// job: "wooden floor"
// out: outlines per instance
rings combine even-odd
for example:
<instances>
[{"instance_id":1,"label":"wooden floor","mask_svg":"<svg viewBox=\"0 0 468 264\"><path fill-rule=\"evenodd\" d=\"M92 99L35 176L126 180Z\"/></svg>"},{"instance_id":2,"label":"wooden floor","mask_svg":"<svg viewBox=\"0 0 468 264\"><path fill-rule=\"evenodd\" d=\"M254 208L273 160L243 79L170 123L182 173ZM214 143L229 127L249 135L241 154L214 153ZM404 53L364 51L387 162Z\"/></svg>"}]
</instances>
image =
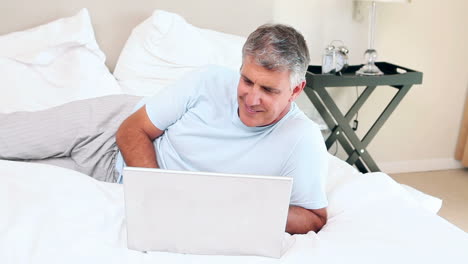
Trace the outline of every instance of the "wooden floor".
<instances>
[{"instance_id":1,"label":"wooden floor","mask_svg":"<svg viewBox=\"0 0 468 264\"><path fill-rule=\"evenodd\" d=\"M443 200L443 204L439 214L441 216L465 231L468 232L468 169L458 169L456 170L451 170L395 174L390 175L398 182L406 184L426 193L439 198Z\"/></svg>"}]
</instances>

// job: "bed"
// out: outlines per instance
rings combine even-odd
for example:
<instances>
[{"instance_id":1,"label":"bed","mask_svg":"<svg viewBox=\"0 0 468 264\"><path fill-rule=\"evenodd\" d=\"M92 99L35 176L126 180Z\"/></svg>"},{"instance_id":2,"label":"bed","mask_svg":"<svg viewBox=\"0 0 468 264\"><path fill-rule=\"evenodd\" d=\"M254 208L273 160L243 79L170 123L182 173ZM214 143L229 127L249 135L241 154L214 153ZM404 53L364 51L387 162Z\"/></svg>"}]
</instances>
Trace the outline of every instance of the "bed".
<instances>
[{"instance_id":1,"label":"bed","mask_svg":"<svg viewBox=\"0 0 468 264\"><path fill-rule=\"evenodd\" d=\"M383 172L362 174L346 163L331 155L328 160L329 170L326 187L329 217L328 222L320 232L292 236L285 233L283 256L279 259L251 256L196 255L162 252L139 252L127 249L123 194L123 188L120 184L101 182L75 171L46 164L0 160L0 263L313 263L468 263L468 237L466 233L437 215L441 200L397 183ZM122 93L144 95L156 93L187 72L207 64L217 64L236 69L240 66L240 48L245 38L195 27L179 15L159 10L134 29L119 57L115 71L111 74L105 63L105 55L96 42L89 12L84 9L75 15L24 31L0 36L0 72L3 87L16 87L4 91L0 100L0 113L19 111L35 111L79 99ZM309 112L310 117L320 124L320 118Z\"/></svg>"}]
</instances>

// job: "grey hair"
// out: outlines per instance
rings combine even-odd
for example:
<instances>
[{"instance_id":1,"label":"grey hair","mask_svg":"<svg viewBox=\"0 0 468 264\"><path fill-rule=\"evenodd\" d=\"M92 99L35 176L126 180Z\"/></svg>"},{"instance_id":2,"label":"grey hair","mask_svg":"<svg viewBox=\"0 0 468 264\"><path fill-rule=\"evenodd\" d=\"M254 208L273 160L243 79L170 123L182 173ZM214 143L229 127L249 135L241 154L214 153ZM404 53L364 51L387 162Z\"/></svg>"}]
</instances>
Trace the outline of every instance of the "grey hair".
<instances>
[{"instance_id":1,"label":"grey hair","mask_svg":"<svg viewBox=\"0 0 468 264\"><path fill-rule=\"evenodd\" d=\"M300 83L305 80L305 76L310 59L306 42L304 38L300 33L290 26L279 24L266 24L259 27L248 36L247 40L242 49L242 57L243 62L247 56L251 56L257 64L269 70L279 71L290 70L290 81L291 89Z\"/></svg>"}]
</instances>

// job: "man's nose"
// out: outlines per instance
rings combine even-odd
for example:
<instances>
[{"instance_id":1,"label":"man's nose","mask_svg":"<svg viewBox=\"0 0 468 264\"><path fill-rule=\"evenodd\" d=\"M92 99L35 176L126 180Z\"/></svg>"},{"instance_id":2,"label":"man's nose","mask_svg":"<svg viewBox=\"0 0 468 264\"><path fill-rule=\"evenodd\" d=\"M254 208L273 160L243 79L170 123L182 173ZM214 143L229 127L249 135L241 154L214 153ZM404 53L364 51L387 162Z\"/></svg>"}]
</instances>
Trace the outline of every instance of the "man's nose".
<instances>
[{"instance_id":1,"label":"man's nose","mask_svg":"<svg viewBox=\"0 0 468 264\"><path fill-rule=\"evenodd\" d=\"M261 94L257 88L255 86L254 88L250 90L246 97L246 103L248 106L252 106L259 105L261 101Z\"/></svg>"}]
</instances>

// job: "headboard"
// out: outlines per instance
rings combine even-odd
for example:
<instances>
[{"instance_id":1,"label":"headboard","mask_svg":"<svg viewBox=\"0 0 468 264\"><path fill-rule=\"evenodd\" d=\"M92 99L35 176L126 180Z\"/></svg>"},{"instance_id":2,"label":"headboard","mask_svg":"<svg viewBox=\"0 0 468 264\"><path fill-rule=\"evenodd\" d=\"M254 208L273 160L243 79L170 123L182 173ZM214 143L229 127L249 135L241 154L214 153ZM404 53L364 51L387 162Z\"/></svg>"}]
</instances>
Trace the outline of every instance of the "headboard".
<instances>
[{"instance_id":1,"label":"headboard","mask_svg":"<svg viewBox=\"0 0 468 264\"><path fill-rule=\"evenodd\" d=\"M76 14L80 9L85 8L89 10L98 43L107 57L106 64L113 71L120 52L132 29L138 24L150 16L155 9L161 9L177 13L184 17L188 22L200 27L208 28L228 33L246 36L261 24L273 21L273 0L247 0L229 1L207 0L188 1L184 0L139 0L135 1L129 0L82 0L78 1L64 0L16 0L14 1L3 1L0 10L1 21L0 26L0 35L15 31L22 30L60 18Z\"/></svg>"}]
</instances>

